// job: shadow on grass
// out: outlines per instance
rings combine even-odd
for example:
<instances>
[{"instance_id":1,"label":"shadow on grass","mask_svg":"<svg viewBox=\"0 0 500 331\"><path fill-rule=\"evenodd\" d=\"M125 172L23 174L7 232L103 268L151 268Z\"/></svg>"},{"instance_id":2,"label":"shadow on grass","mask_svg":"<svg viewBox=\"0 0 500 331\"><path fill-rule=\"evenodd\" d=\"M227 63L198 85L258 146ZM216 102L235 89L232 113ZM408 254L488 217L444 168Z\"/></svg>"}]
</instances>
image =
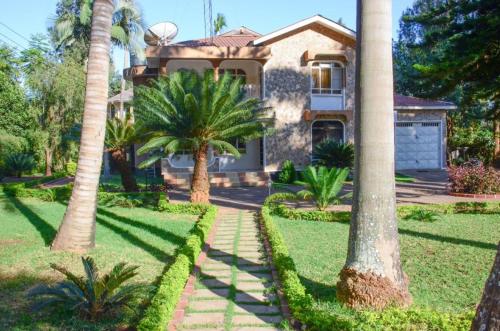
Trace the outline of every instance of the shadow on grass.
<instances>
[{"instance_id":1,"label":"shadow on grass","mask_svg":"<svg viewBox=\"0 0 500 331\"><path fill-rule=\"evenodd\" d=\"M27 206L17 198L9 196L7 198L17 210L19 210L24 216L37 230L44 241L45 245L48 246L50 245L57 232L55 228L50 224L33 211Z\"/></svg>"},{"instance_id":2,"label":"shadow on grass","mask_svg":"<svg viewBox=\"0 0 500 331\"><path fill-rule=\"evenodd\" d=\"M478 241L451 237L433 234L424 232L420 232L406 229L399 229L399 233L404 235L408 235L413 237L417 237L441 242L445 242L458 245L464 245L485 249L497 250L496 244L483 242Z\"/></svg>"},{"instance_id":3,"label":"shadow on grass","mask_svg":"<svg viewBox=\"0 0 500 331\"><path fill-rule=\"evenodd\" d=\"M138 221L122 216L116 214L103 208L99 207L97 209L97 213L122 223L144 230L162 239L170 242L178 246L182 246L185 242L185 238L184 238L164 229L158 227L154 225Z\"/></svg>"}]
</instances>

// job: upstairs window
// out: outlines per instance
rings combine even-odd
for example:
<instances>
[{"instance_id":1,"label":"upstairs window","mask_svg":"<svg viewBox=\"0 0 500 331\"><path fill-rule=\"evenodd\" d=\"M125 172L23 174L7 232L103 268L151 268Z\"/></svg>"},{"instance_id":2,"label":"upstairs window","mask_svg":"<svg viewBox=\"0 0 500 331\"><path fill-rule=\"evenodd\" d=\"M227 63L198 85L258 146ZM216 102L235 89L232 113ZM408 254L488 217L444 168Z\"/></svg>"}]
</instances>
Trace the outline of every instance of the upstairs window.
<instances>
[{"instance_id":1,"label":"upstairs window","mask_svg":"<svg viewBox=\"0 0 500 331\"><path fill-rule=\"evenodd\" d=\"M245 82L246 84L246 73L244 70L240 69L219 69L219 77L222 77L225 73L229 73L234 79L241 78L244 84Z\"/></svg>"},{"instance_id":2,"label":"upstairs window","mask_svg":"<svg viewBox=\"0 0 500 331\"><path fill-rule=\"evenodd\" d=\"M312 64L312 94L341 95L343 90L344 84L344 69L339 63L331 62L322 63L320 62L316 62Z\"/></svg>"}]
</instances>

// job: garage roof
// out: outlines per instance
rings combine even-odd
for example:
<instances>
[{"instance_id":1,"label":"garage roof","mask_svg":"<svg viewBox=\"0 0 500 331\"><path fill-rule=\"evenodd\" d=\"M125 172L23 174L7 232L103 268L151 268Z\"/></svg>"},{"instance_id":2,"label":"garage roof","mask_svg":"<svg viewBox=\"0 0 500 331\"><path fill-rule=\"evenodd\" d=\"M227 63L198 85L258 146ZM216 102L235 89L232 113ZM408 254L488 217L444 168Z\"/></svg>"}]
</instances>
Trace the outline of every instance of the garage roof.
<instances>
[{"instance_id":1,"label":"garage roof","mask_svg":"<svg viewBox=\"0 0 500 331\"><path fill-rule=\"evenodd\" d=\"M408 110L417 110L421 109L426 110L452 110L457 108L456 105L451 102L441 101L437 100L433 100L401 95L395 94L394 97L394 108L403 110L407 109Z\"/></svg>"}]
</instances>

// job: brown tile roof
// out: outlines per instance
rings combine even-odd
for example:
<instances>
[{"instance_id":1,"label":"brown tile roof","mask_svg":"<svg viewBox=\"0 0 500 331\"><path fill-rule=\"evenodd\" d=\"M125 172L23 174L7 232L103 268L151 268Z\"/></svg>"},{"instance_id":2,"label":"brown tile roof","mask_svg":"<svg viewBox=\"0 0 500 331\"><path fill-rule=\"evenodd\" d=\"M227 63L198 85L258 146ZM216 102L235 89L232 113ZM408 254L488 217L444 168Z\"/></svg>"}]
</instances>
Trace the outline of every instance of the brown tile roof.
<instances>
[{"instance_id":1,"label":"brown tile roof","mask_svg":"<svg viewBox=\"0 0 500 331\"><path fill-rule=\"evenodd\" d=\"M261 35L249 29L244 27L240 27L240 28L232 30L220 35L216 36L212 38L204 38L184 41L172 44L172 46L184 46L189 47L206 46L229 47L237 47L248 46L254 40L260 37Z\"/></svg>"},{"instance_id":2,"label":"brown tile roof","mask_svg":"<svg viewBox=\"0 0 500 331\"><path fill-rule=\"evenodd\" d=\"M442 101L425 99L421 98L406 96L395 94L394 97L394 108L398 109L398 108L402 109L406 108L411 109L411 108L416 109L420 108L425 109L453 109L457 107L451 102Z\"/></svg>"}]
</instances>

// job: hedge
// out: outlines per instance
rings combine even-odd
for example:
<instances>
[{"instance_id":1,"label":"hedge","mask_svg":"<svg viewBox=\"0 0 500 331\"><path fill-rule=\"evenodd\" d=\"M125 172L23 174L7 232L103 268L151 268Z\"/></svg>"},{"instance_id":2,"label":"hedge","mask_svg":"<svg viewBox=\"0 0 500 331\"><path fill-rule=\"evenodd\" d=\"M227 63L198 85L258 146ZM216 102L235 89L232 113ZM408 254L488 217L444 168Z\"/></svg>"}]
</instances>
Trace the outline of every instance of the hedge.
<instances>
[{"instance_id":1,"label":"hedge","mask_svg":"<svg viewBox=\"0 0 500 331\"><path fill-rule=\"evenodd\" d=\"M186 283L205 242L205 240L215 220L217 211L216 207L209 205L175 204L170 207L163 206L169 211L174 210L180 213L192 213L196 210L203 210L198 222L189 235L184 246L179 249L174 261L161 278L157 291L145 313L144 317L139 322L137 329L141 331L156 331L165 330L168 324L172 318L177 304L181 296Z\"/></svg>"},{"instance_id":2,"label":"hedge","mask_svg":"<svg viewBox=\"0 0 500 331\"><path fill-rule=\"evenodd\" d=\"M423 309L410 309L406 310L394 308L387 309L382 312L366 311L350 311L350 314L340 315L327 311L323 311L315 308L311 295L307 293L306 289L301 282L293 260L290 256L284 239L275 223L269 206L263 206L261 212L261 220L264 226L271 248L273 260L282 284L283 290L293 317L305 325L307 330L440 330L469 330L471 321L474 315L474 311L461 314L444 313Z\"/></svg>"}]
</instances>

